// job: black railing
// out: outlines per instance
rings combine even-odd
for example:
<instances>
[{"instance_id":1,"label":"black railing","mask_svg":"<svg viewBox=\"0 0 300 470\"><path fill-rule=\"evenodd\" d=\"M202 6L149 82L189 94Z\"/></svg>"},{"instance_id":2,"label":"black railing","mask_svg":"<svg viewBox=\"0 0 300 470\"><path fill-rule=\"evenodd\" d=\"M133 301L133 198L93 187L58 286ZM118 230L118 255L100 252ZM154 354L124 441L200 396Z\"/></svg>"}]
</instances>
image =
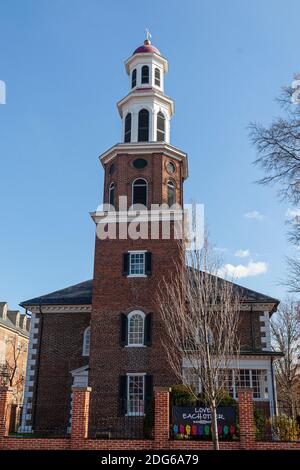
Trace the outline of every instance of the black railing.
<instances>
[{"instance_id":1,"label":"black railing","mask_svg":"<svg viewBox=\"0 0 300 470\"><path fill-rule=\"evenodd\" d=\"M90 414L90 418L89 437L99 439L153 439L154 412L152 400L137 400L133 401L125 400L119 400L115 408L112 407L110 413L106 413L107 409L103 409L103 401L95 399L91 401Z\"/></svg>"},{"instance_id":2,"label":"black railing","mask_svg":"<svg viewBox=\"0 0 300 470\"><path fill-rule=\"evenodd\" d=\"M34 438L51 438L66 437L70 436L71 424L71 413L70 402L66 402L64 403L38 403L34 405L26 410L26 415L24 418L23 413L13 414L10 413L10 436Z\"/></svg>"}]
</instances>

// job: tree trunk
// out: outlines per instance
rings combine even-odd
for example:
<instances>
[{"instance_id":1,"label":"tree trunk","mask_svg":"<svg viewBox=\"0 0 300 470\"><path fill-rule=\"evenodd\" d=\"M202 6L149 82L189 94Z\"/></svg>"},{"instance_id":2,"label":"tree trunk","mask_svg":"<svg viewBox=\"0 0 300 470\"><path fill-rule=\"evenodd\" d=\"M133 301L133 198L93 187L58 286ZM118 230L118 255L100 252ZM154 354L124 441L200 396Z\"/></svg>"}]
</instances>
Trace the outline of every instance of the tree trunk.
<instances>
[{"instance_id":1,"label":"tree trunk","mask_svg":"<svg viewBox=\"0 0 300 470\"><path fill-rule=\"evenodd\" d=\"M212 415L212 434L214 450L219 450L219 438L218 434L217 415L217 409L215 400L214 399L211 407Z\"/></svg>"}]
</instances>

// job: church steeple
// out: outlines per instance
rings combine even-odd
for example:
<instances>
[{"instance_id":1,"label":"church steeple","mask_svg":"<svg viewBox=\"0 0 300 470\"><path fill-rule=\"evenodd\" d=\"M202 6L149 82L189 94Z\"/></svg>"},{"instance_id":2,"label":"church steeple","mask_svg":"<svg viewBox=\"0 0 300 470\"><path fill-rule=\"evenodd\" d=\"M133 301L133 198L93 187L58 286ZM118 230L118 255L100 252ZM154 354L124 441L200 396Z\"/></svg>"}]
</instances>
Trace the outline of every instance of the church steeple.
<instances>
[{"instance_id":1,"label":"church steeple","mask_svg":"<svg viewBox=\"0 0 300 470\"><path fill-rule=\"evenodd\" d=\"M126 71L129 76L129 83L130 89L129 94L118 103L119 112L122 119L122 142L126 143L143 142L170 142L170 120L174 112L174 107L173 100L168 97L164 94L164 77L168 70L168 61L163 57L158 49L152 45L147 33L147 38L144 42L144 44L136 49L130 58L125 61L125 67Z\"/></svg>"},{"instance_id":2,"label":"church steeple","mask_svg":"<svg viewBox=\"0 0 300 470\"><path fill-rule=\"evenodd\" d=\"M120 141L101 155L100 160L105 170L104 193L103 202L108 203L117 210L121 210L119 204L121 196L127 196L127 207L142 202L149 210L152 204L160 204L165 203L171 206L173 202L182 205L183 201L183 181L188 177L188 162L186 153L170 144L170 120L174 113L174 101L164 94L164 77L168 70L168 63L157 48L151 44L149 37L142 46L138 47L125 62L125 68L130 80L130 92L117 104L122 121L122 136ZM143 198L136 198L137 191L144 194ZM98 220L98 213L93 214L94 220Z\"/></svg>"}]
</instances>

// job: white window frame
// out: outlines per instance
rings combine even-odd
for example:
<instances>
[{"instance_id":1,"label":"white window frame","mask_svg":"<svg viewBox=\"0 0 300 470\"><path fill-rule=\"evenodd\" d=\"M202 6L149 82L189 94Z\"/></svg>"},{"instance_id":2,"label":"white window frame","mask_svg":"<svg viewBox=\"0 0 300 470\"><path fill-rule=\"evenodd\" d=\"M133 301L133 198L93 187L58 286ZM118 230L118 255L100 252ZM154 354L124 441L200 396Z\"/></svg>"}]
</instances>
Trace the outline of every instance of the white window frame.
<instances>
[{"instance_id":1,"label":"white window frame","mask_svg":"<svg viewBox=\"0 0 300 470\"><path fill-rule=\"evenodd\" d=\"M131 198L132 202L132 206L136 206L141 204L138 204L134 203L134 188L135 182L139 180L143 180L146 184L146 202L145 206L147 209L148 205L148 191L149 187L148 182L145 178L141 177L137 177L139 178L135 178L132 182L131 193L132 193ZM146 109L149 111L147 108L143 108L141 109ZM150 134L150 127L149 129L149 136Z\"/></svg>"},{"instance_id":2,"label":"white window frame","mask_svg":"<svg viewBox=\"0 0 300 470\"><path fill-rule=\"evenodd\" d=\"M82 356L88 357L90 354L90 345L91 333L91 329L89 325L84 331L83 338ZM88 336L88 341L87 339Z\"/></svg>"},{"instance_id":3,"label":"white window frame","mask_svg":"<svg viewBox=\"0 0 300 470\"><path fill-rule=\"evenodd\" d=\"M147 277L146 272L146 256L147 250L136 250L132 251L128 251L129 255L128 275L126 276L129 277ZM131 255L135 255L133 254L143 254L144 260L144 273L142 274L137 274L131 273Z\"/></svg>"},{"instance_id":4,"label":"white window frame","mask_svg":"<svg viewBox=\"0 0 300 470\"><path fill-rule=\"evenodd\" d=\"M259 371L260 373L264 373L263 376L266 379L268 378L268 369L264 367L255 367L250 368L241 366L243 367L232 369L231 367L228 371L231 377L232 389L232 398L236 399L238 398L237 393L237 388L244 388L236 385L236 373L240 370L245 370L249 371L250 385L249 387L253 389L253 371ZM270 401L270 397L271 389L267 379L264 388L261 383L259 386L261 387L259 390L260 395L265 395L267 396L253 397L253 401ZM199 380L198 389L198 393L202 393L202 386L200 378ZM189 367L185 367L183 373L185 374ZM267 388L267 391L264 389Z\"/></svg>"},{"instance_id":5,"label":"white window frame","mask_svg":"<svg viewBox=\"0 0 300 470\"><path fill-rule=\"evenodd\" d=\"M127 343L126 347L145 347L144 341L145 329L145 314L143 311L139 310L134 310L127 315ZM135 315L139 315L141 316L143 321L142 338L142 343L130 343L130 324L131 318Z\"/></svg>"},{"instance_id":6,"label":"white window frame","mask_svg":"<svg viewBox=\"0 0 300 470\"><path fill-rule=\"evenodd\" d=\"M111 182L109 186L108 204L111 205L110 201L111 197L111 192L114 191L115 191L116 187L116 186L115 182ZM115 193L114 195L114 206L115 204Z\"/></svg>"},{"instance_id":7,"label":"white window frame","mask_svg":"<svg viewBox=\"0 0 300 470\"><path fill-rule=\"evenodd\" d=\"M144 373L127 373L127 411L126 416L145 416L145 412L129 412L129 405L130 401L129 396L129 387L130 377L137 377L135 376L143 377L143 396L142 400L144 404L144 410L145 408L145 379L146 373L142 372Z\"/></svg>"}]
</instances>

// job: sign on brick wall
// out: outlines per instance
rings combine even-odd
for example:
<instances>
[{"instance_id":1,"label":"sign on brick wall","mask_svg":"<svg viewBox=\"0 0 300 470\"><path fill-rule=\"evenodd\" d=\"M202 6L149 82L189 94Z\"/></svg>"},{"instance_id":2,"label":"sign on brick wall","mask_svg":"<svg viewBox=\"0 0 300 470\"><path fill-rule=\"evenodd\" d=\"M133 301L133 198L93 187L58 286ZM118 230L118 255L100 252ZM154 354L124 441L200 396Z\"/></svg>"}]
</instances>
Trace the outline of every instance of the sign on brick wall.
<instances>
[{"instance_id":1,"label":"sign on brick wall","mask_svg":"<svg viewBox=\"0 0 300 470\"><path fill-rule=\"evenodd\" d=\"M204 405L202 406L172 406L172 429L174 437L180 435L184 435L187 437L202 438L209 437L211 434L212 416L210 408ZM230 437L236 435L236 408L232 406L227 406L225 407L218 407L217 412L218 429L220 437Z\"/></svg>"}]
</instances>

